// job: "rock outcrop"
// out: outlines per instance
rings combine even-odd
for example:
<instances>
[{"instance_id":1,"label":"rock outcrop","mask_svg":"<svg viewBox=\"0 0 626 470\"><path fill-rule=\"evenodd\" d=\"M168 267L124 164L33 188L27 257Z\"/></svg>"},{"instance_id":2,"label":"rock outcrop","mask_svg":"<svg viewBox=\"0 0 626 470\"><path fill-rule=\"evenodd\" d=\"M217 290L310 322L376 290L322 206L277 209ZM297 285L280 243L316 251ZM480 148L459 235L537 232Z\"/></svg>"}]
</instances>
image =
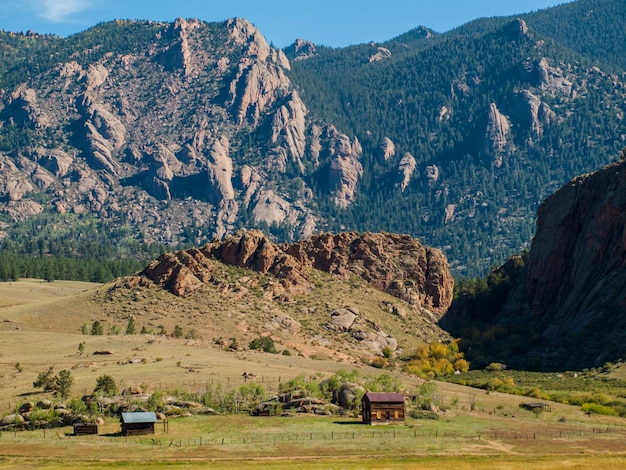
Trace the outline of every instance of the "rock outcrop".
<instances>
[{"instance_id":1,"label":"rock outcrop","mask_svg":"<svg viewBox=\"0 0 626 470\"><path fill-rule=\"evenodd\" d=\"M530 130L531 134L531 139L538 139L543 135L544 127L549 126L556 116L554 112L546 103L542 102L540 98L527 90L524 90L515 94L511 114L511 118L524 127ZM533 141L528 142L532 145Z\"/></svg>"},{"instance_id":2,"label":"rock outcrop","mask_svg":"<svg viewBox=\"0 0 626 470\"><path fill-rule=\"evenodd\" d=\"M393 157L394 157L396 152L395 145L391 139L385 136L379 147L379 152L382 157L384 161L387 161Z\"/></svg>"},{"instance_id":3,"label":"rock outcrop","mask_svg":"<svg viewBox=\"0 0 626 470\"><path fill-rule=\"evenodd\" d=\"M399 235L384 233L343 233L338 235L326 234L316 236L285 247L287 253L294 257L301 263L343 278L356 274L376 288L415 305L422 306L438 314L443 314L452 301L452 291L454 282L448 270L447 260L441 251L423 246L416 240L406 235Z\"/></svg>"},{"instance_id":4,"label":"rock outcrop","mask_svg":"<svg viewBox=\"0 0 626 470\"><path fill-rule=\"evenodd\" d=\"M235 19L228 22L231 33L231 37L236 43L246 45L244 56L240 60L236 74L229 87L229 95L227 104L238 124L248 123L254 126L258 125L261 114L274 104L278 98L286 96L289 92L290 84L281 67L271 62L271 49L265 39L253 25L243 19Z\"/></svg>"},{"instance_id":5,"label":"rock outcrop","mask_svg":"<svg viewBox=\"0 0 626 470\"><path fill-rule=\"evenodd\" d=\"M318 54L314 43L308 40L304 40L299 38L290 46L284 51L295 61L308 59Z\"/></svg>"},{"instance_id":6,"label":"rock outcrop","mask_svg":"<svg viewBox=\"0 0 626 470\"><path fill-rule=\"evenodd\" d=\"M305 173L305 167L303 161L306 145L306 119L307 110L296 91L294 90L284 105L280 107L274 116L272 122L271 143L278 146L276 153L280 156L277 160L279 170L285 172L287 168L287 160L293 162L301 173Z\"/></svg>"},{"instance_id":7,"label":"rock outcrop","mask_svg":"<svg viewBox=\"0 0 626 470\"><path fill-rule=\"evenodd\" d=\"M513 290L496 321L508 324L522 323L542 332L544 340L541 359L544 367L584 367L600 365L626 354L626 159L594 173L576 178L545 200L538 210L537 230L530 251L523 282Z\"/></svg>"},{"instance_id":8,"label":"rock outcrop","mask_svg":"<svg viewBox=\"0 0 626 470\"><path fill-rule=\"evenodd\" d=\"M346 207L356 200L357 185L363 174L363 166L359 160L362 153L362 148L357 138L351 141L348 136L339 132L331 125L326 131L330 142L329 149L331 156L331 160L329 174L329 181L332 188L336 204L341 207Z\"/></svg>"},{"instance_id":9,"label":"rock outcrop","mask_svg":"<svg viewBox=\"0 0 626 470\"><path fill-rule=\"evenodd\" d=\"M452 302L453 279L448 268L447 260L441 251L424 247L416 240L408 236L382 233L358 234L354 233L330 234L314 236L292 245L274 245L259 231L239 231L222 242L215 241L201 248L165 254L145 269L141 274L177 295L186 295L211 282L216 261L249 269L274 276L284 289L275 292L293 294L311 288L306 271L313 267L345 280L355 274L375 287L408 302L418 309L425 309L433 313L435 317L442 315Z\"/></svg>"},{"instance_id":10,"label":"rock outcrop","mask_svg":"<svg viewBox=\"0 0 626 470\"><path fill-rule=\"evenodd\" d=\"M410 153L406 152L400 161L397 172L396 179L396 187L400 188L401 192L405 191L411 181L412 177L417 165L417 163L415 159Z\"/></svg>"},{"instance_id":11,"label":"rock outcrop","mask_svg":"<svg viewBox=\"0 0 626 470\"><path fill-rule=\"evenodd\" d=\"M369 57L368 61L371 63L373 62L377 62L381 60L387 59L392 57L392 52L387 49L383 47L378 47L376 53Z\"/></svg>"},{"instance_id":12,"label":"rock outcrop","mask_svg":"<svg viewBox=\"0 0 626 470\"><path fill-rule=\"evenodd\" d=\"M487 127L485 134L485 149L496 154L494 163L496 167L500 167L502 164L503 154L507 146L511 126L507 117L501 113L495 103L492 103L489 110Z\"/></svg>"}]
</instances>

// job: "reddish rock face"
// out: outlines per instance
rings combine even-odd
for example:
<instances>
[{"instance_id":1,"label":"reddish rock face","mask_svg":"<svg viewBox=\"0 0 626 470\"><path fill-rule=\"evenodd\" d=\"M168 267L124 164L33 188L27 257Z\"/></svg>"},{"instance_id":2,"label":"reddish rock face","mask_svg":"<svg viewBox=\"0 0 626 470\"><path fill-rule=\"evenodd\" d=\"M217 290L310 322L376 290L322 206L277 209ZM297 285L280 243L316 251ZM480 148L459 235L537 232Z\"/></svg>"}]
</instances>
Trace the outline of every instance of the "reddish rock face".
<instances>
[{"instance_id":1,"label":"reddish rock face","mask_svg":"<svg viewBox=\"0 0 626 470\"><path fill-rule=\"evenodd\" d=\"M347 278L353 275L359 276L377 288L417 306L423 306L438 316L442 316L451 304L454 284L445 256L441 251L423 246L416 240L408 236L385 233L358 233L326 234L312 237L292 245L275 245L260 231L253 230L239 232L221 242L213 242L198 250L194 249L163 255L143 271L142 275L163 286L175 294L184 296L211 280L211 265L215 260L275 276L288 293L297 293L311 287L305 272L311 267L341 278Z\"/></svg>"},{"instance_id":2,"label":"reddish rock face","mask_svg":"<svg viewBox=\"0 0 626 470\"><path fill-rule=\"evenodd\" d=\"M585 316L599 309L601 305L620 305L623 314L626 310L626 290L624 286L626 279L626 180L626 160L595 173L576 178L544 202L538 212L537 230L531 248L526 280L525 303L534 319L539 319L547 315L554 316L553 321L560 321L577 316Z\"/></svg>"},{"instance_id":3,"label":"reddish rock face","mask_svg":"<svg viewBox=\"0 0 626 470\"><path fill-rule=\"evenodd\" d=\"M592 174L577 177L545 201L539 209L536 234L532 243L523 284L516 287L496 320L500 323L522 323L541 333L544 339L544 367L555 367L555 363L567 367L582 367L595 366L622 357L626 352L626 159Z\"/></svg>"}]
</instances>

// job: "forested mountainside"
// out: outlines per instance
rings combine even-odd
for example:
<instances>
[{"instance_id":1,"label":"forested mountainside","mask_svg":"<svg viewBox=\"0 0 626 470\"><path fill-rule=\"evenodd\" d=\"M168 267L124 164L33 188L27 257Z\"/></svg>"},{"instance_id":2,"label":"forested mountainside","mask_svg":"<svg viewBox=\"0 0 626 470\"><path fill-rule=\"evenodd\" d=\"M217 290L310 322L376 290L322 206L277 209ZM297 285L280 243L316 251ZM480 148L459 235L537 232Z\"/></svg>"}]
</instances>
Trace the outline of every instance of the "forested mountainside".
<instances>
[{"instance_id":1,"label":"forested mountainside","mask_svg":"<svg viewBox=\"0 0 626 470\"><path fill-rule=\"evenodd\" d=\"M571 178L614 161L626 140L625 108L623 1L582 0L517 18L482 19L441 35L422 26L386 43L330 49L299 40L283 52L270 46L256 28L241 18L210 24L195 20L178 20L172 24L132 21L105 23L66 39L32 34L0 33L0 218L5 256L89 256L89 249L80 240L96 226L113 236L119 249L100 253L100 260L121 256L148 259L158 248L200 244L243 228L262 228L275 242L292 241L323 231L381 231L405 233L444 250L456 274L476 275L530 244L538 203ZM55 227L33 233L32 227Z\"/></svg>"},{"instance_id":2,"label":"forested mountainside","mask_svg":"<svg viewBox=\"0 0 626 470\"><path fill-rule=\"evenodd\" d=\"M315 56L300 59L295 51L287 51L293 65L289 76L301 89L301 96L314 113L357 135L363 147L364 176L358 187L356 202L340 213L332 223L369 230L389 229L413 234L428 244L443 247L457 272L476 274L529 244L534 228L535 212L540 202L572 177L598 168L615 159L624 145L624 82L622 54L608 56L606 51L619 35L617 50L623 47L624 29L612 24L624 8L622 1L589 2L580 1L521 17L482 19L446 34L436 34L423 26L384 44L369 44L340 49L317 48ZM549 36L549 24L557 25ZM593 33L605 29L606 35ZM575 50L578 39L584 42Z\"/></svg>"}]
</instances>

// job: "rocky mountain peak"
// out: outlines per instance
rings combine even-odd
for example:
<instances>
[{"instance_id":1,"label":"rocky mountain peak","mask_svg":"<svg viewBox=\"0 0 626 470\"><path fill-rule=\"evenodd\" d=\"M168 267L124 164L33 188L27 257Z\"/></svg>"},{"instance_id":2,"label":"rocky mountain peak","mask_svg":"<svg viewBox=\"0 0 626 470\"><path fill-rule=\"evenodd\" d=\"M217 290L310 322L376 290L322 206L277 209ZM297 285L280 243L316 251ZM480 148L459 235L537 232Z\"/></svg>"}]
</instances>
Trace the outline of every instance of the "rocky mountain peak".
<instances>
[{"instance_id":1,"label":"rocky mountain peak","mask_svg":"<svg viewBox=\"0 0 626 470\"><path fill-rule=\"evenodd\" d=\"M308 40L305 40L298 38L294 43L285 49L285 52L296 61L300 60L304 60L317 55L317 51L314 43Z\"/></svg>"}]
</instances>

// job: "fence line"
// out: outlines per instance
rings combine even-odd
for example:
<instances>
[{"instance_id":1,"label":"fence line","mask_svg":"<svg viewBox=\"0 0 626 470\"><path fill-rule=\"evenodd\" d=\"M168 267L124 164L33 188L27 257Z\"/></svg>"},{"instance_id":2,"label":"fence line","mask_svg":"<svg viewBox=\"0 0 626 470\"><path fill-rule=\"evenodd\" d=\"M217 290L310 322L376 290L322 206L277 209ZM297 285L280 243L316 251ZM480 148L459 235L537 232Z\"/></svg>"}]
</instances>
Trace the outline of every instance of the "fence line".
<instances>
[{"instance_id":1,"label":"fence line","mask_svg":"<svg viewBox=\"0 0 626 470\"><path fill-rule=\"evenodd\" d=\"M37 431L6 431L0 432L0 440L10 439L35 440L51 440L64 439L97 440L121 443L138 443L143 445L177 447L237 445L272 444L289 442L296 443L303 443L307 441L372 440L377 439L383 440L398 439L470 439L507 441L514 440L543 440L593 438L597 436L612 434L626 434L626 428L622 427L608 426L608 427L562 431L492 431L473 434L467 434L434 430L427 431L414 429L331 431L332 432L310 432L262 434L239 436L203 436L187 439L177 439L166 436L144 437L129 437L117 435L98 435L74 437L57 429L45 429Z\"/></svg>"}]
</instances>

